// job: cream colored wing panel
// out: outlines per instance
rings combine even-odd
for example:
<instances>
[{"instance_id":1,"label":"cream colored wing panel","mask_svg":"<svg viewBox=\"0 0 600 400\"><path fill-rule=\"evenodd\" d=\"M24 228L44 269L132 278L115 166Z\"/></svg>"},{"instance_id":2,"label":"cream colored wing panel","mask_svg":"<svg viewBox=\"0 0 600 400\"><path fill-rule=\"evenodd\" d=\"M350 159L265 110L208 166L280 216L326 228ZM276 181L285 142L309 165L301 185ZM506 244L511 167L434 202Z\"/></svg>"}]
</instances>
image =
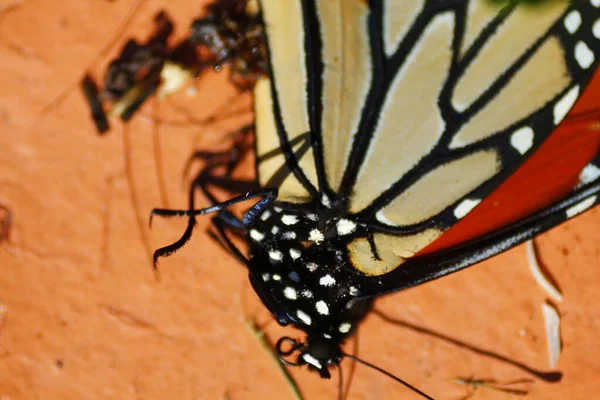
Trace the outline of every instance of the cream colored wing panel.
<instances>
[{"instance_id":1,"label":"cream colored wing panel","mask_svg":"<svg viewBox=\"0 0 600 400\"><path fill-rule=\"evenodd\" d=\"M477 152L442 165L424 175L389 204L377 213L377 217L380 221L390 225L396 225L405 226L419 223L437 215L449 206L456 202L500 172L502 168L500 157L495 150Z\"/></svg>"},{"instance_id":2,"label":"cream colored wing panel","mask_svg":"<svg viewBox=\"0 0 600 400\"><path fill-rule=\"evenodd\" d=\"M421 0L400 1L398 0L384 0L383 4L384 18L383 24L385 53L389 57L396 51L400 43L412 25L415 19L423 8L425 1Z\"/></svg>"},{"instance_id":3,"label":"cream colored wing panel","mask_svg":"<svg viewBox=\"0 0 600 400\"><path fill-rule=\"evenodd\" d=\"M300 1L291 1L270 0L260 2L267 34L270 56L271 67L280 108L282 121L289 141L309 132L309 121L307 107L307 74L304 45L305 40L302 9ZM313 167L304 172L309 180L313 185L318 186L316 176ZM261 143L263 132L257 129L258 148L262 147Z\"/></svg>"},{"instance_id":4,"label":"cream colored wing panel","mask_svg":"<svg viewBox=\"0 0 600 400\"><path fill-rule=\"evenodd\" d=\"M307 107L307 73L305 61L303 20L301 2L268 0L260 2L266 28L270 54L271 66L284 129L290 142L309 131L309 123ZM255 101L257 154L259 158L267 153L280 150L281 144L276 127L270 79L259 80L254 90ZM259 183L264 186L285 164L285 158L282 154L264 160L258 164ZM285 201L308 197L308 192L291 173L283 182L278 199ZM313 154L310 150L298 162L304 174L313 185L318 186Z\"/></svg>"},{"instance_id":5,"label":"cream colored wing panel","mask_svg":"<svg viewBox=\"0 0 600 400\"><path fill-rule=\"evenodd\" d=\"M270 80L266 78L261 78L254 87L254 98L256 136L257 159L259 159L257 172L260 185L264 187L268 186L269 181L285 164L285 158L282 152L271 157L264 158L265 155L280 150L280 141L278 135L274 118L273 107L273 100L271 94ZM294 175L290 174L283 182L279 190L278 199L282 201L299 202L299 199L307 199L310 195ZM311 150L310 154L305 154L300 163L301 167L308 165L307 171L315 175L314 161ZM302 144L302 142L292 148L296 151Z\"/></svg>"},{"instance_id":6,"label":"cream colored wing panel","mask_svg":"<svg viewBox=\"0 0 600 400\"><path fill-rule=\"evenodd\" d=\"M442 231L435 229L428 229L416 234L401 236L379 233L373 235L375 245L379 258L378 260L373 253L370 244L366 238L358 238L348 245L348 250L351 261L355 268L368 275L382 275L398 267L409 258L440 236Z\"/></svg>"},{"instance_id":7,"label":"cream colored wing panel","mask_svg":"<svg viewBox=\"0 0 600 400\"><path fill-rule=\"evenodd\" d=\"M290 140L299 135L309 131L309 122L307 108L307 72L305 62L304 42L305 38L302 18L301 1L289 1L271 0L262 2L262 9L264 21L266 28L271 60L271 65L277 93L282 112L282 117L285 128L288 133Z\"/></svg>"},{"instance_id":8,"label":"cream colored wing panel","mask_svg":"<svg viewBox=\"0 0 600 400\"><path fill-rule=\"evenodd\" d=\"M414 48L403 68L396 76L388 94L364 162L359 171L350 206L351 212L358 212L368 205L408 171L435 146L445 128L445 124L440 114L437 100L449 69L452 55L451 44L454 25L454 15L448 12L440 15L433 19Z\"/></svg>"},{"instance_id":9,"label":"cream colored wing panel","mask_svg":"<svg viewBox=\"0 0 600 400\"><path fill-rule=\"evenodd\" d=\"M311 199L309 192L304 188L295 176L289 175L283 182L279 187L277 200L280 201L292 203L308 203Z\"/></svg>"},{"instance_id":10,"label":"cream colored wing panel","mask_svg":"<svg viewBox=\"0 0 600 400\"><path fill-rule=\"evenodd\" d=\"M467 15L465 25L465 31L461 48L461 56L468 49L482 32L482 31L499 13L506 4L506 2L483 0L472 0L468 2L467 11Z\"/></svg>"},{"instance_id":11,"label":"cream colored wing panel","mask_svg":"<svg viewBox=\"0 0 600 400\"><path fill-rule=\"evenodd\" d=\"M257 159L271 151L280 147L280 143L274 118L273 107L273 102L271 92L270 82L268 78L262 78L256 84L254 90L254 101L255 119L256 139ZM266 184L275 172L285 161L283 155L278 156L258 163L258 173L259 183L263 186Z\"/></svg>"},{"instance_id":12,"label":"cream colored wing panel","mask_svg":"<svg viewBox=\"0 0 600 400\"><path fill-rule=\"evenodd\" d=\"M317 188L317 179L316 166L313 151L310 147L307 152L299 157L299 166L300 168L308 178L310 182L314 184ZM305 196L300 196L293 199L289 196L291 202L302 202L299 200L303 198L308 201L308 196L304 195ZM291 176L287 179L293 179L297 181L295 177ZM301 146L301 143L295 147ZM284 184L286 183L284 180ZM306 191L305 189L302 190Z\"/></svg>"},{"instance_id":13,"label":"cream colored wing panel","mask_svg":"<svg viewBox=\"0 0 600 400\"><path fill-rule=\"evenodd\" d=\"M463 111L470 105L511 65L556 23L567 8L569 4L566 0L546 1L543 6L533 7L526 4L521 4L512 12L489 40L473 62L468 67L455 87L452 99L452 103L457 111Z\"/></svg>"},{"instance_id":14,"label":"cream colored wing panel","mask_svg":"<svg viewBox=\"0 0 600 400\"><path fill-rule=\"evenodd\" d=\"M322 140L326 173L328 181L333 190L337 192L352 148L353 137L357 130L371 82L372 67L367 24L369 9L365 2L354 0L321 0L317 2L322 38L322 56L325 67L323 74L323 103Z\"/></svg>"},{"instance_id":15,"label":"cream colored wing panel","mask_svg":"<svg viewBox=\"0 0 600 400\"><path fill-rule=\"evenodd\" d=\"M533 57L489 103L484 109L473 117L453 138L450 144L450 148L457 148L477 142L507 128L514 123L534 113L567 88L571 80L567 67L564 51L557 38L552 38L545 42Z\"/></svg>"}]
</instances>

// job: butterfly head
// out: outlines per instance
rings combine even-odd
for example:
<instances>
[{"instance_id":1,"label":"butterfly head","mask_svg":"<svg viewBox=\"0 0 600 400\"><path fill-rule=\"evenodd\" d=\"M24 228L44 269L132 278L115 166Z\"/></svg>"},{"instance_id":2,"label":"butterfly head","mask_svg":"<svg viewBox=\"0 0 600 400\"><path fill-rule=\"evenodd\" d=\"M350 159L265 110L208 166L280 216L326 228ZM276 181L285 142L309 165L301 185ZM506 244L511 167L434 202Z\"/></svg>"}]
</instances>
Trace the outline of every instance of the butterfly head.
<instances>
[{"instance_id":1,"label":"butterfly head","mask_svg":"<svg viewBox=\"0 0 600 400\"><path fill-rule=\"evenodd\" d=\"M276 349L278 355L285 364L296 366L307 365L309 369L318 372L321 377L329 380L331 377L328 366L333 365L337 365L343 357L343 353L341 349L341 343L333 338L328 338L320 336L306 338L306 342L299 342L289 337L283 337L277 342ZM288 357L292 356L297 351L296 361L289 361Z\"/></svg>"}]
</instances>

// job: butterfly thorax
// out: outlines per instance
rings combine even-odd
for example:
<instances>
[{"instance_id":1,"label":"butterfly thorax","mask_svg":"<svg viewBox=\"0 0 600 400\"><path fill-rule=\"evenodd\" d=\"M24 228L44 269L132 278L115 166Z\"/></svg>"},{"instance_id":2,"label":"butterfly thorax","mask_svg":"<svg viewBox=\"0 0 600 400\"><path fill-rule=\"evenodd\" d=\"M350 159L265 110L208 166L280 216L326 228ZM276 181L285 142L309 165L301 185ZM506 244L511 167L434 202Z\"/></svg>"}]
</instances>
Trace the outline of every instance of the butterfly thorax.
<instances>
[{"instance_id":1,"label":"butterfly thorax","mask_svg":"<svg viewBox=\"0 0 600 400\"><path fill-rule=\"evenodd\" d=\"M323 376L327 364L340 362L340 345L354 330L368 309L370 302L361 298L355 279L361 275L349 263L345 249L352 233L360 232L360 224L345 216L339 216L331 209L320 205L286 205L275 202L273 207L266 209L250 230L250 281L261 300L281 325L292 324L307 333L306 347L301 352L298 361L319 370Z\"/></svg>"}]
</instances>

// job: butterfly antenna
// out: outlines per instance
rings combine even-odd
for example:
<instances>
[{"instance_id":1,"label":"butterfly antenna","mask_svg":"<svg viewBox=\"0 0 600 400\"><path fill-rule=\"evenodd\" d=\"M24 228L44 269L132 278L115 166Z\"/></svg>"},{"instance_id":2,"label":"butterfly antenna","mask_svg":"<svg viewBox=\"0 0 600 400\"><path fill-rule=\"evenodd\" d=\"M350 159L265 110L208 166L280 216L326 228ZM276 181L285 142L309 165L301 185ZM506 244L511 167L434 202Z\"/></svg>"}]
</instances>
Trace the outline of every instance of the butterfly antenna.
<instances>
[{"instance_id":1,"label":"butterfly antenna","mask_svg":"<svg viewBox=\"0 0 600 400\"><path fill-rule=\"evenodd\" d=\"M355 356L344 353L343 354L344 357L348 358L375 370L383 374L408 388L414 392L420 395L424 398L430 400L434 400L434 399L410 384L396 376L385 370Z\"/></svg>"},{"instance_id":2,"label":"butterfly antenna","mask_svg":"<svg viewBox=\"0 0 600 400\"><path fill-rule=\"evenodd\" d=\"M371 312L383 320L392 324L406 328L412 331L432 337L479 355L493 359L511 365L524 371L538 378L547 382L559 382L562 378L562 373L551 371L548 372L535 370L517 361L508 358L499 354L476 347L459 340L432 330L427 329L396 318L391 317L379 310L375 309Z\"/></svg>"},{"instance_id":3,"label":"butterfly antenna","mask_svg":"<svg viewBox=\"0 0 600 400\"><path fill-rule=\"evenodd\" d=\"M344 392L344 396L341 400L346 400L349 394L351 384L354 378L357 362L351 359L350 369L348 374L348 378ZM358 353L359 333L358 329L355 333L353 342L353 355L359 354Z\"/></svg>"}]
</instances>

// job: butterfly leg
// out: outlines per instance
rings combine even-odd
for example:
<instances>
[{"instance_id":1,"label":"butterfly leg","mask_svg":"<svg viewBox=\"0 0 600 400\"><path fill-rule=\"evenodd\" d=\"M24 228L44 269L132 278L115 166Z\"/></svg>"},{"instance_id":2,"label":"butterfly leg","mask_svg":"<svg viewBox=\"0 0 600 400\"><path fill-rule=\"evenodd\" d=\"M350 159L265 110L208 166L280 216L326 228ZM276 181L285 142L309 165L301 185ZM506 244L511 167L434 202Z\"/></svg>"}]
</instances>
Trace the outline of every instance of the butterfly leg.
<instances>
[{"instance_id":1,"label":"butterfly leg","mask_svg":"<svg viewBox=\"0 0 600 400\"><path fill-rule=\"evenodd\" d=\"M183 247L189 240L196 222L195 216L216 212L221 213L228 212L226 209L231 206L240 203L256 198L261 199L246 212L241 220L234 217L231 218L229 228L235 228L241 230L246 231L270 204L274 201L277 196L277 189L265 189L252 192L247 192L244 194L206 208L197 210L193 208L194 200L194 188L192 187L190 194L191 207L187 210L153 209L151 216L150 223L153 216L157 215L165 217L182 216L187 216L189 220L186 230L180 239L172 244L156 250L154 254L154 260L155 268L157 262L160 257L168 256ZM230 220L219 215L216 218L221 222L225 222ZM216 228L220 229L221 225L219 223Z\"/></svg>"},{"instance_id":2,"label":"butterfly leg","mask_svg":"<svg viewBox=\"0 0 600 400\"><path fill-rule=\"evenodd\" d=\"M240 161L243 157L252 147L252 142L249 141L250 134L254 129L254 124L249 124L244 126L237 131L230 135L234 139L232 146L229 150L219 152L211 151L197 151L192 154L186 163L184 170L184 176L187 176L190 169L194 161L202 161L206 163L205 169L210 166L217 165L226 165L226 171L225 176L230 176L234 169L238 166Z\"/></svg>"},{"instance_id":3,"label":"butterfly leg","mask_svg":"<svg viewBox=\"0 0 600 400\"><path fill-rule=\"evenodd\" d=\"M209 199L213 205L214 211L218 212L218 219L234 229L243 229L244 227L241 221L230 212L223 207L219 207L219 203L216 198L209 189L210 185L230 191L234 191L240 189L244 186L250 186L253 182L231 179L233 178L219 176L214 174L214 170L221 165L217 163L203 169L194 180L189 192L189 206L188 210L179 212L175 210L156 209L152 211L151 217L155 215L166 217L179 215L184 216L188 216L188 223L186 229L180 238L175 242L170 245L161 248L155 251L153 255L155 266L159 258L168 256L182 248L190 239L194 228L196 224L195 203L196 189L200 188Z\"/></svg>"},{"instance_id":4,"label":"butterfly leg","mask_svg":"<svg viewBox=\"0 0 600 400\"><path fill-rule=\"evenodd\" d=\"M212 218L211 222L217 231L216 233L209 230L208 233L212 238L226 250L228 250L239 261L244 265L248 265L248 260L246 256L237 248L230 238L227 232L239 233L239 231L228 229L224 224L223 220L218 216Z\"/></svg>"},{"instance_id":5,"label":"butterfly leg","mask_svg":"<svg viewBox=\"0 0 600 400\"><path fill-rule=\"evenodd\" d=\"M233 244L226 233L227 230L239 235L245 233L248 227L276 197L277 190L261 190L256 181L235 179L230 176L242 157L249 148L245 139L251 127L244 127L241 134L231 150L227 152L196 152L191 159L200 159L209 162L196 177L191 185L189 195L189 207L187 211L155 209L152 214L166 217L173 216L188 216L188 224L181 238L172 244L156 250L154 254L155 265L160 257L168 256L183 247L190 239L196 223L196 215L212 212L219 212L213 220L213 224L217 230L220 241L240 259L245 259L241 253ZM249 209L241 220L226 208L232 205L253 198L261 198L256 204ZM226 202L219 202L209 187L222 189L234 193L246 193ZM200 210L195 210L195 195L196 189L200 189L214 206ZM224 171L218 171L224 167Z\"/></svg>"},{"instance_id":6,"label":"butterfly leg","mask_svg":"<svg viewBox=\"0 0 600 400\"><path fill-rule=\"evenodd\" d=\"M194 210L194 194L196 189L200 189L213 205L220 203L208 187L213 187L225 190L234 194L240 194L260 190L260 186L253 180L232 179L231 175L246 153L252 148L252 144L248 139L254 127L253 123L243 127L234 134L234 142L230 150L221 152L199 151L194 153L186 163L185 170L189 170L194 160L201 160L206 162L207 164L194 179L190 189L190 193L189 204L190 210ZM228 226L240 229L244 229L242 222L230 212L226 210L219 211L219 216ZM225 167L224 172L218 173L218 168Z\"/></svg>"}]
</instances>

